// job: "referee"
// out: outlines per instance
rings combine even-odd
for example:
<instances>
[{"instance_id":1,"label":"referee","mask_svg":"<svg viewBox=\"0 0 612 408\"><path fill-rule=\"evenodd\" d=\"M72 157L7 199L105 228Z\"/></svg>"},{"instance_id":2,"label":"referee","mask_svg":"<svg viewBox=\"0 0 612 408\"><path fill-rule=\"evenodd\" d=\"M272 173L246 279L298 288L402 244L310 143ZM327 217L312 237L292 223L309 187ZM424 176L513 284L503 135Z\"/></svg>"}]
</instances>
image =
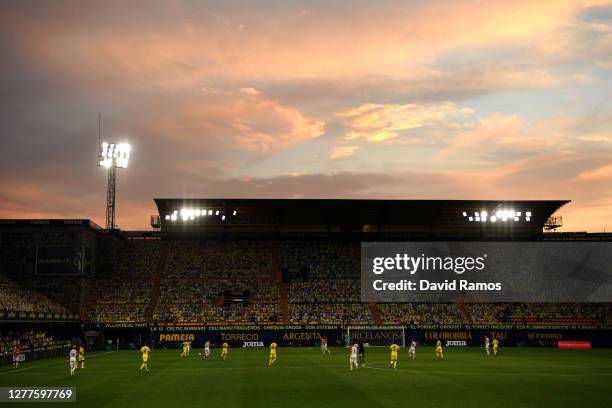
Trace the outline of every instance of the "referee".
<instances>
[{"instance_id":1,"label":"referee","mask_svg":"<svg viewBox=\"0 0 612 408\"><path fill-rule=\"evenodd\" d=\"M365 349L364 344L362 340L359 340L358 345L358 362L360 365L364 364L365 360Z\"/></svg>"}]
</instances>

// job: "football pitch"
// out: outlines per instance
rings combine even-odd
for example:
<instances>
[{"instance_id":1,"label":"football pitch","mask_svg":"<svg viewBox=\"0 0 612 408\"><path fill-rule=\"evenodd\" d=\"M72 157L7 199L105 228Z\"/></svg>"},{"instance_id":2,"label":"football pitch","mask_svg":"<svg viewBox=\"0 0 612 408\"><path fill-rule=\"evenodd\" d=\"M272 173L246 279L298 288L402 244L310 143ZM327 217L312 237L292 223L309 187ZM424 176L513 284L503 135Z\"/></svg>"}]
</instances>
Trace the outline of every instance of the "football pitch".
<instances>
[{"instance_id":1,"label":"football pitch","mask_svg":"<svg viewBox=\"0 0 612 408\"><path fill-rule=\"evenodd\" d=\"M31 406L134 407L348 407L397 407L411 405L421 407L578 407L612 407L612 349L571 350L524 348L502 348L499 357L486 356L481 348L445 348L445 360L436 362L432 348L419 347L416 360L409 360L406 349L401 349L397 370L389 369L388 352L385 348L367 348L365 367L355 371L348 371L348 352L342 348L332 348L332 355L322 355L318 348L279 348L277 364L272 368L267 367L267 349L230 349L228 361L222 361L216 348L208 360L202 360L196 348L187 359L179 359L179 350L152 350L148 373L139 373L140 357L138 351L94 352L87 354L86 369L80 369L74 377L69 377L67 360L53 359L26 363L16 370L6 367L0 367L0 386L53 386L76 387L77 403L36 403Z\"/></svg>"}]
</instances>

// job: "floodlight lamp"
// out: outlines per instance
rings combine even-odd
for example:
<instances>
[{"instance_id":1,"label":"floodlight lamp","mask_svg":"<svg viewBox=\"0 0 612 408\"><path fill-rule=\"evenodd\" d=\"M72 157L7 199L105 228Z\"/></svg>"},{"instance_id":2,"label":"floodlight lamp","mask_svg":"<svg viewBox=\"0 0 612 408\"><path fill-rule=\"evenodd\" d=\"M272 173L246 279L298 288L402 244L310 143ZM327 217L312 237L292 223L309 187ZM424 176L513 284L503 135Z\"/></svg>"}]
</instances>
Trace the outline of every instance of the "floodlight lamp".
<instances>
[{"instance_id":1,"label":"floodlight lamp","mask_svg":"<svg viewBox=\"0 0 612 408\"><path fill-rule=\"evenodd\" d=\"M127 168L130 156L131 148L130 144L124 143L120 143L118 144L105 142L101 144L101 149L99 159L99 165L106 167L114 166L118 168Z\"/></svg>"},{"instance_id":2,"label":"floodlight lamp","mask_svg":"<svg viewBox=\"0 0 612 408\"><path fill-rule=\"evenodd\" d=\"M462 214L464 218L465 217L467 216L467 212L464 211Z\"/></svg>"},{"instance_id":3,"label":"floodlight lamp","mask_svg":"<svg viewBox=\"0 0 612 408\"><path fill-rule=\"evenodd\" d=\"M233 212L234 217L236 215L237 213L237 212L235 209Z\"/></svg>"}]
</instances>

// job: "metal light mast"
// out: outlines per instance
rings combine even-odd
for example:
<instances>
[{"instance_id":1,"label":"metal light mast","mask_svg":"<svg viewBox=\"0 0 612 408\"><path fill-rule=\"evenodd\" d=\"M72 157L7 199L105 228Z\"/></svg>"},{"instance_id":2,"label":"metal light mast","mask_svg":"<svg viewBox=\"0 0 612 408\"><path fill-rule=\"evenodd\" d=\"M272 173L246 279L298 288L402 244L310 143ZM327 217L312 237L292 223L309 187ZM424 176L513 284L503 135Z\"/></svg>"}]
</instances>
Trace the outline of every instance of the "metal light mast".
<instances>
[{"instance_id":1,"label":"metal light mast","mask_svg":"<svg viewBox=\"0 0 612 408\"><path fill-rule=\"evenodd\" d=\"M98 166L107 167L108 173L107 197L106 204L106 229L116 229L115 217L116 199L115 201L116 172L116 168L123 169L127 168L130 156L131 146L126 143L110 143L106 142L100 143L99 139L99 147Z\"/></svg>"},{"instance_id":2,"label":"metal light mast","mask_svg":"<svg viewBox=\"0 0 612 408\"><path fill-rule=\"evenodd\" d=\"M107 198L106 205L106 229L115 229L116 226L115 221L115 184L116 180L115 175L115 166L111 164L108 168Z\"/></svg>"}]
</instances>

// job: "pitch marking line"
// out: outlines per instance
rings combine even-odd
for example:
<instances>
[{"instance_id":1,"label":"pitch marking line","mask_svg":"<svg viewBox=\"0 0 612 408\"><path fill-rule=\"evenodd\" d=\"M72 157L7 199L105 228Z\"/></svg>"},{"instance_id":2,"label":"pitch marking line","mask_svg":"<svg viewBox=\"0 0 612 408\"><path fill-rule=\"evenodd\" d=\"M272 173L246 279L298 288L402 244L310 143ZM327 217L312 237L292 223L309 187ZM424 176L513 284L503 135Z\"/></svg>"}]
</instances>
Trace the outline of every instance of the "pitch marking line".
<instances>
[{"instance_id":1,"label":"pitch marking line","mask_svg":"<svg viewBox=\"0 0 612 408\"><path fill-rule=\"evenodd\" d=\"M59 364L63 363L65 364L70 361L68 360L59 360L61 361L56 361L54 362L21 368L0 372L0 375L16 373L23 371L41 367ZM117 351L106 351L108 352L104 352L92 354L89 355L88 358L91 358L112 353Z\"/></svg>"}]
</instances>

